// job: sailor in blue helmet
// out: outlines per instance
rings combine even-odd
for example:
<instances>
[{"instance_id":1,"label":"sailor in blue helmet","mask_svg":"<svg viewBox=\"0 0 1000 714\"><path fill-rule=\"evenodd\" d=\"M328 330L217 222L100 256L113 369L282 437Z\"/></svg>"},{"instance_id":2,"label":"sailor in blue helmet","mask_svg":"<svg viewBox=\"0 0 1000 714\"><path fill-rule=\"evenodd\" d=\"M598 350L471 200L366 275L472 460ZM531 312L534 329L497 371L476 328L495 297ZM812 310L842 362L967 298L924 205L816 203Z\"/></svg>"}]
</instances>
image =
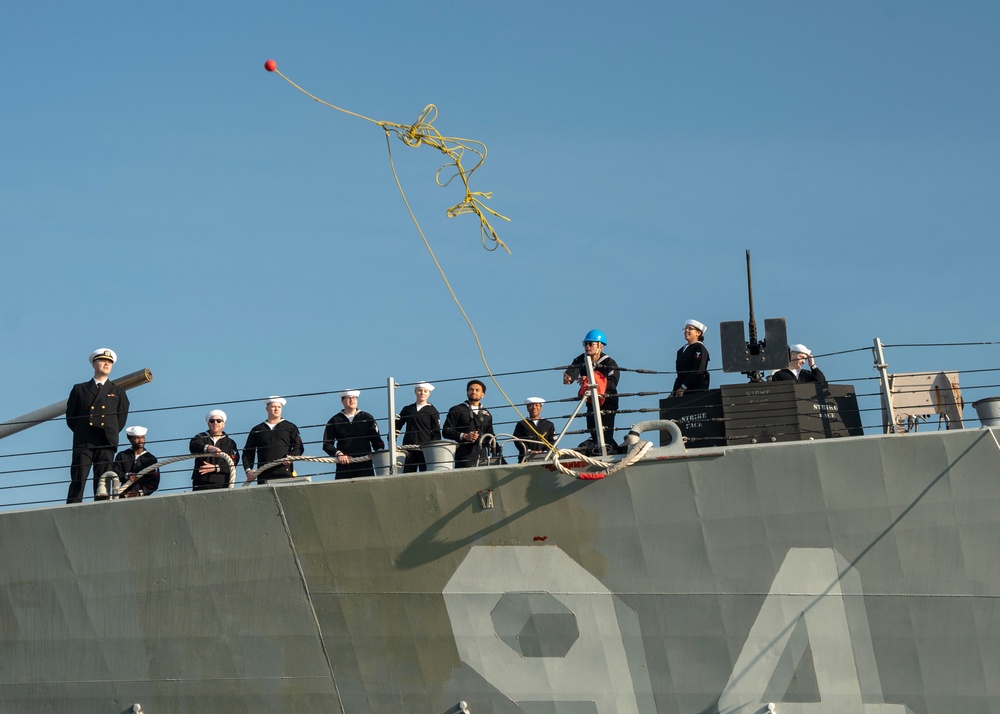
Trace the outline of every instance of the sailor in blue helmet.
<instances>
[{"instance_id":1,"label":"sailor in blue helmet","mask_svg":"<svg viewBox=\"0 0 1000 714\"><path fill-rule=\"evenodd\" d=\"M583 339L584 353L575 358L563 376L563 384L570 384L577 380L585 388L587 375L585 356L589 356L594 366L594 372L603 375L606 380L604 399L601 405L601 415L604 438L610 452L617 450L617 444L614 438L614 422L619 403L617 387L620 376L619 366L611 357L603 353L607 343L606 337L602 331L594 329L589 331ZM595 444L598 440L592 401L587 400L587 427Z\"/></svg>"}]
</instances>

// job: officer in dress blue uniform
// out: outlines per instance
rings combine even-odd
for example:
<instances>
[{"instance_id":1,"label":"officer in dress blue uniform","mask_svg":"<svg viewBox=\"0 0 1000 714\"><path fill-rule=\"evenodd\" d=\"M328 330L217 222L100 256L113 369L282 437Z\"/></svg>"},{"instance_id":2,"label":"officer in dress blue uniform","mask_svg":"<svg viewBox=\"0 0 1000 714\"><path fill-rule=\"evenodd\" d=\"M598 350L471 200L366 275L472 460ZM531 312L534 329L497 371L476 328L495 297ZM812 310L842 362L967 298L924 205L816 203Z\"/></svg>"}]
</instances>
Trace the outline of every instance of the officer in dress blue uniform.
<instances>
[{"instance_id":1,"label":"officer in dress blue uniform","mask_svg":"<svg viewBox=\"0 0 1000 714\"><path fill-rule=\"evenodd\" d=\"M491 446L483 449L479 439L488 433L495 438L492 415L481 403L486 391L486 384L476 378L467 383L467 401L454 406L448 412L442 430L443 438L459 442L455 457L455 468L469 468L478 466L481 459L489 457L489 452L496 450Z\"/></svg>"},{"instance_id":2,"label":"officer in dress blue uniform","mask_svg":"<svg viewBox=\"0 0 1000 714\"><path fill-rule=\"evenodd\" d=\"M125 390L108 378L117 357L116 353L108 348L101 348L91 353L89 359L94 371L93 379L74 385L67 400L66 420L68 428L73 432L73 443L71 469L71 480L68 492L67 503L82 503L88 473L93 466L93 488L96 496L100 475L111 469L121 430L125 428L130 405Z\"/></svg>"}]
</instances>

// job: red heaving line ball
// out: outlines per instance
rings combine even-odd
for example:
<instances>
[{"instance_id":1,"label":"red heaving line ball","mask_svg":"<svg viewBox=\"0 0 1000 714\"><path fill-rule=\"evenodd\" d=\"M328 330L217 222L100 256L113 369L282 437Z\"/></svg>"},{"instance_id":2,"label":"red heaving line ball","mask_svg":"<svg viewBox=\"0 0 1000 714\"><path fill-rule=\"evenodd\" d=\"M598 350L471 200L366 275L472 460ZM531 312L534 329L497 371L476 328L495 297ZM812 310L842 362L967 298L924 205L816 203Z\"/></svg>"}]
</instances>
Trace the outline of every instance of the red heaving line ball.
<instances>
[{"instance_id":1,"label":"red heaving line ball","mask_svg":"<svg viewBox=\"0 0 1000 714\"><path fill-rule=\"evenodd\" d=\"M272 72L276 71L277 66L276 62L272 59L268 59L264 64L265 71Z\"/></svg>"}]
</instances>

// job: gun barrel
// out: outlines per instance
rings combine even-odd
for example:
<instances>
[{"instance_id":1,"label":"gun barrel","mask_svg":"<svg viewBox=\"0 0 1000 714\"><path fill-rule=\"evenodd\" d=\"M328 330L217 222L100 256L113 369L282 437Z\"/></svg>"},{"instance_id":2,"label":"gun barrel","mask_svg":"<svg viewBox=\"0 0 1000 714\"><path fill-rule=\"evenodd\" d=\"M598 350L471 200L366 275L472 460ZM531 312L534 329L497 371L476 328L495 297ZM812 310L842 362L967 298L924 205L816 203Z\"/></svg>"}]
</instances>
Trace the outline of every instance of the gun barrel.
<instances>
[{"instance_id":1,"label":"gun barrel","mask_svg":"<svg viewBox=\"0 0 1000 714\"><path fill-rule=\"evenodd\" d=\"M4 422L0 423L0 439L11 435L64 415L67 407L67 400L60 401ZM148 367L112 380L123 389L127 390L152 382L153 374Z\"/></svg>"},{"instance_id":2,"label":"gun barrel","mask_svg":"<svg viewBox=\"0 0 1000 714\"><path fill-rule=\"evenodd\" d=\"M749 340L751 346L757 345L758 341L757 336L757 328L755 318L752 283L751 264L750 252L748 248L746 251L747 275L749 309Z\"/></svg>"}]
</instances>

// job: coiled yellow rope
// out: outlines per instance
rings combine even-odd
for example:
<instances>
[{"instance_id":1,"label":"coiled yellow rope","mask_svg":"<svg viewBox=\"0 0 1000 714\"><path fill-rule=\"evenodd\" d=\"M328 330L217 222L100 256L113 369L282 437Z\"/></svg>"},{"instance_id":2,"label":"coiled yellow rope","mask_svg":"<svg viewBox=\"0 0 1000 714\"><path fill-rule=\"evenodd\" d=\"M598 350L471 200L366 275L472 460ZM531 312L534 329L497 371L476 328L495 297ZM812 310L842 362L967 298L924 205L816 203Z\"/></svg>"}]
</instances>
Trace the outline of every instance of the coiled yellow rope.
<instances>
[{"instance_id":1,"label":"coiled yellow rope","mask_svg":"<svg viewBox=\"0 0 1000 714\"><path fill-rule=\"evenodd\" d=\"M408 146L415 148L425 144L443 153L450 160L439 168L435 176L436 184L445 188L457 177L461 180L465 193L464 200L447 209L446 215L451 218L465 214L475 214L480 220L481 240L485 249L492 251L500 246L510 255L510 250L500 237L485 214L507 221L511 220L487 206L483 201L492 199L492 192L471 191L469 181L472 175L486 161L487 149L484 143L470 139L443 136L432 124L437 118L437 107L428 103L413 124L407 125L373 119L329 103L312 94L281 73L272 59L265 62L265 69L279 76L295 88L318 103L345 114L373 123L385 130L387 134L393 133ZM476 157L475 163L468 169L463 164L467 151ZM449 175L444 173L449 170L454 171Z\"/></svg>"}]
</instances>

